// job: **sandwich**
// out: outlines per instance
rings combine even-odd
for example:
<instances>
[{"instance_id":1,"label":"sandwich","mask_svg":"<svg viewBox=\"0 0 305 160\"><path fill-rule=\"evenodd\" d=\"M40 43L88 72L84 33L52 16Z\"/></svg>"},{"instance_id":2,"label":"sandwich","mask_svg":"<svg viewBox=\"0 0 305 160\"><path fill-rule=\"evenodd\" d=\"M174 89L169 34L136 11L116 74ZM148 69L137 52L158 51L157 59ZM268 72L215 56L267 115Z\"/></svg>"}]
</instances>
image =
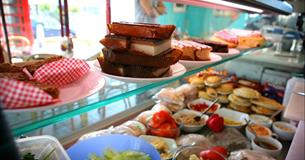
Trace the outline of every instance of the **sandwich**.
<instances>
[{"instance_id":1,"label":"sandwich","mask_svg":"<svg viewBox=\"0 0 305 160\"><path fill-rule=\"evenodd\" d=\"M102 49L103 55L98 58L102 71L108 74L119 76L141 78L155 78L168 75L170 74L170 66L178 62L182 54L179 50L171 48L171 36L176 26L170 25L144 24L145 23L127 23L123 22L119 23L115 22L107 25L111 34L105 36L100 42L105 48Z\"/></svg>"},{"instance_id":2,"label":"sandwich","mask_svg":"<svg viewBox=\"0 0 305 160\"><path fill-rule=\"evenodd\" d=\"M39 60L23 62L11 64L8 63L0 64L0 78L5 78L12 79L29 83L36 87L40 88L42 90L47 93L54 98L58 98L60 93L59 89L57 87L50 85L42 83L32 80L23 72L23 68L25 68L32 74L40 67L45 64L53 62L61 59L65 57L62 56L54 56L43 60Z\"/></svg>"}]
</instances>

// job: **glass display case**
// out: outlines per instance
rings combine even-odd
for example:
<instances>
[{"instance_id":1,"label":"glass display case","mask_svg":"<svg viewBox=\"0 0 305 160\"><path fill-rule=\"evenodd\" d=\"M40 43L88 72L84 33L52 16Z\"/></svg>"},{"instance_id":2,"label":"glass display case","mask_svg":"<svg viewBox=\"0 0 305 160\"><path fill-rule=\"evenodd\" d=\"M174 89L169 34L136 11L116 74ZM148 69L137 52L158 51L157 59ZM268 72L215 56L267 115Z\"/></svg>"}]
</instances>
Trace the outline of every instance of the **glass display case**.
<instances>
[{"instance_id":1,"label":"glass display case","mask_svg":"<svg viewBox=\"0 0 305 160\"><path fill-rule=\"evenodd\" d=\"M288 79L294 76L304 76L304 49L300 49L300 37L296 37L291 42L283 41L277 41L275 32L298 33L297 28L287 28L275 26L276 17L261 13L262 9L256 11L225 6L207 1L182 1L177 5L178 1L166 0L165 5L167 13L156 18L157 23L164 24L172 24L176 25L175 38L179 39L190 38L209 38L217 31L225 29L259 29L258 23L267 27L261 27L261 31L268 41L262 46L251 48L238 48L239 54L227 56L221 56L221 60L194 67L190 66L186 67L186 71L180 74L155 81L151 80L143 80L131 81L125 78L121 78L93 75L94 79L86 80L74 86L70 86L69 91L62 95L69 100L52 105L25 109L12 109L4 111L10 127L15 137L50 134L58 138L63 145L67 147L74 143L79 137L86 133L116 125L133 118L140 113L151 108L156 103L152 96L157 92L166 87L176 87L187 82L187 78L199 72L212 67L218 70L227 70L230 75L235 75L243 79L247 79L264 84L268 83L283 90ZM79 4L71 1L71 7L69 11L71 27L70 32L74 46L73 53L75 58L85 59L90 66L96 70L100 70L99 62L95 59L100 55L102 45L97 43L106 33L106 18L109 22L111 14L112 21L135 21L134 12L134 3L120 2L115 0L100 2L104 7L95 8L96 1L92 1L82 9ZM54 36L52 32L60 33L60 24L57 17L52 27L57 26L58 31L47 30L48 25L43 25L43 37L36 36L43 22L33 25L33 35L28 35L24 37L30 37L29 42L31 49L38 48L33 54L22 52L27 57L45 52L50 54L62 52L59 47L62 44L56 44L58 50L53 50L51 44L46 48L39 46L40 42L57 42L62 42L63 35ZM30 1L31 11L37 15L32 17L31 23L36 23L39 9L44 7L35 1ZM45 5L44 12L38 16L51 17L50 13L56 10ZM89 24L77 21L80 14L84 17L92 16L90 20L82 17L83 21L87 20ZM95 30L89 28L85 31L76 27L83 23ZM106 17L97 24L98 17ZM52 21L47 18L42 19L48 23ZM290 45L283 47L278 51L279 45ZM290 12L289 8L281 13ZM274 8L268 12L277 12ZM108 6L107 12L100 12L105 11Z\"/></svg>"}]
</instances>

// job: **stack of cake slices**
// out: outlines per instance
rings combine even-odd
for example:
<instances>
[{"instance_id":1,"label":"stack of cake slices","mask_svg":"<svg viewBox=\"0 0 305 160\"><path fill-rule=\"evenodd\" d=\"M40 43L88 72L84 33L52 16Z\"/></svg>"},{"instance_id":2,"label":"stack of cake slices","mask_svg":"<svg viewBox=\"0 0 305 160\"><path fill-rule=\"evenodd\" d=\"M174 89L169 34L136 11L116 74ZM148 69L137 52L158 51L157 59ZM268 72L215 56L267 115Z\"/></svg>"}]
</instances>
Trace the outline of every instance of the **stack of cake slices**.
<instances>
[{"instance_id":1,"label":"stack of cake slices","mask_svg":"<svg viewBox=\"0 0 305 160\"><path fill-rule=\"evenodd\" d=\"M103 48L103 56L99 57L98 58L102 71L108 74L127 77L148 78L152 78L161 77L169 74L170 66L176 63L180 58L182 54L181 51L171 48L171 36L175 28L175 25L163 25L153 24L135 23L116 22L107 25L110 33L110 34L105 36L100 42L106 48Z\"/></svg>"}]
</instances>

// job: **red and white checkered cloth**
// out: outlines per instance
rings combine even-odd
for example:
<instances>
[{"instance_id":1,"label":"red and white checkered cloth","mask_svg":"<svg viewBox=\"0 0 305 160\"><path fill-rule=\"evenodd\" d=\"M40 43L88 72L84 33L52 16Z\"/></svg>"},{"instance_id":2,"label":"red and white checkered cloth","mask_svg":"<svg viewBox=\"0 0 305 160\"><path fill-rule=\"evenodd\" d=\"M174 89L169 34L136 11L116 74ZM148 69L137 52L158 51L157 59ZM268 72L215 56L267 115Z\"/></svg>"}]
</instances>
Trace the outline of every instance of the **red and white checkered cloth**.
<instances>
[{"instance_id":1,"label":"red and white checkered cloth","mask_svg":"<svg viewBox=\"0 0 305 160\"><path fill-rule=\"evenodd\" d=\"M90 68L88 64L85 61L77 59L70 58L66 58L60 60L45 64L35 71L34 75L34 79L40 82L52 85L57 87L65 85L75 81L82 77L88 72Z\"/></svg>"},{"instance_id":2,"label":"red and white checkered cloth","mask_svg":"<svg viewBox=\"0 0 305 160\"><path fill-rule=\"evenodd\" d=\"M23 108L41 106L57 102L60 101L57 99L53 99L50 95L46 93L42 90L28 83L6 78L0 78L0 101L6 110L7 109L12 109Z\"/></svg>"}]
</instances>

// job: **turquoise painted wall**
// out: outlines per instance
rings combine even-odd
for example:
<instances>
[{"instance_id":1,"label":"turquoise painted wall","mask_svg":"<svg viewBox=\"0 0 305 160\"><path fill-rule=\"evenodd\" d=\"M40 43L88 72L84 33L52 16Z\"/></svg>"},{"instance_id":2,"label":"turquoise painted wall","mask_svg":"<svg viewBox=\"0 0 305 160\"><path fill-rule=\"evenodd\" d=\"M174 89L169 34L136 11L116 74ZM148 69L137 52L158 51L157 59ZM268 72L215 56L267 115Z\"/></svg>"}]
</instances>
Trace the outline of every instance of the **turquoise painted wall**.
<instances>
[{"instance_id":1,"label":"turquoise painted wall","mask_svg":"<svg viewBox=\"0 0 305 160\"><path fill-rule=\"evenodd\" d=\"M186 11L182 13L174 13L173 8L173 4L165 1L165 5L167 8L167 14L158 17L157 21L161 24L174 24L180 32L185 33L193 37L209 37L216 31L226 28L236 28L243 29L248 18L248 14L244 13L237 13L238 18L237 16L234 20L230 17L216 16L215 17L213 9L194 6L186 6Z\"/></svg>"}]
</instances>

